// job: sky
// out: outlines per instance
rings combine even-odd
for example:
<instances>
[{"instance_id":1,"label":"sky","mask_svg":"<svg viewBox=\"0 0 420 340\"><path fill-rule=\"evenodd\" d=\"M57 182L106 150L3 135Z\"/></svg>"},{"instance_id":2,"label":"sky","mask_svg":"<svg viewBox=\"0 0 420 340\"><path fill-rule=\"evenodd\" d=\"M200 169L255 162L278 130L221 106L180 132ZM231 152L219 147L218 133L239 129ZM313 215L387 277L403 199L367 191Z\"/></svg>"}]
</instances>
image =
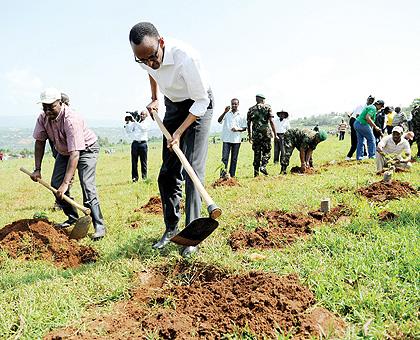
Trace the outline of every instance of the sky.
<instances>
[{"instance_id":1,"label":"sky","mask_svg":"<svg viewBox=\"0 0 420 340\"><path fill-rule=\"evenodd\" d=\"M262 93L274 111L287 110L292 118L332 112L348 112L365 101L370 93L391 106L408 106L414 98L420 97L420 19L420 1L416 0L355 0L351 1L329 0L283 0L201 1L197 0L157 1L107 1L16 0L3 2L0 17L2 50L0 54L0 119L9 116L20 117L35 116L40 112L39 95L43 88L56 87L69 95L71 103L88 122L122 121L126 111L142 109L150 102L150 89L147 73L135 63L128 39L129 31L133 25L141 21L153 22L163 37L172 37L190 44L199 52L215 96L215 120L233 97L240 99L240 110L245 111L255 103L255 94Z\"/></svg>"}]
</instances>

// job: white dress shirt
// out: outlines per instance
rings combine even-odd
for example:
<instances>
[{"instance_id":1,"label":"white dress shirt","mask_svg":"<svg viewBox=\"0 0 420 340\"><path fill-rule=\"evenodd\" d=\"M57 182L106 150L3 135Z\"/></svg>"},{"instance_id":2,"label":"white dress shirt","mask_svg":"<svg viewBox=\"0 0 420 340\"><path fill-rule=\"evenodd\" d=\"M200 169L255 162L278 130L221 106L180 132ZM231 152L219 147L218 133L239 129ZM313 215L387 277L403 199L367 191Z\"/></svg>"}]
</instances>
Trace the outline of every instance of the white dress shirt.
<instances>
[{"instance_id":1,"label":"white dress shirt","mask_svg":"<svg viewBox=\"0 0 420 340\"><path fill-rule=\"evenodd\" d=\"M148 142L148 133L150 125L150 122L148 118L147 118L140 122L135 121L125 124L124 128L127 135L132 141L140 141L138 142L144 141Z\"/></svg>"},{"instance_id":2,"label":"white dress shirt","mask_svg":"<svg viewBox=\"0 0 420 340\"><path fill-rule=\"evenodd\" d=\"M386 154L393 154L398 155L400 159L403 153L407 154L408 156L411 155L411 150L409 142L404 138L402 136L400 143L396 144L395 143L392 137L392 135L390 135L381 139L381 140L378 144L378 148L384 150L382 151Z\"/></svg>"},{"instance_id":3,"label":"white dress shirt","mask_svg":"<svg viewBox=\"0 0 420 340\"><path fill-rule=\"evenodd\" d=\"M357 118L361 113L366 106L367 105L360 105L356 107L353 111L350 117L351 118Z\"/></svg>"},{"instance_id":4,"label":"white dress shirt","mask_svg":"<svg viewBox=\"0 0 420 340\"><path fill-rule=\"evenodd\" d=\"M276 133L284 133L289 129L291 128L290 125L288 118L284 118L282 121L278 116L274 119L275 130L276 128Z\"/></svg>"},{"instance_id":5,"label":"white dress shirt","mask_svg":"<svg viewBox=\"0 0 420 340\"><path fill-rule=\"evenodd\" d=\"M223 119L223 125L221 138L223 142L228 143L241 143L241 132L236 132L232 131L232 128L239 129L243 129L247 127L246 116L238 111L234 113L230 110L225 115Z\"/></svg>"},{"instance_id":6,"label":"white dress shirt","mask_svg":"<svg viewBox=\"0 0 420 340\"><path fill-rule=\"evenodd\" d=\"M155 70L144 64L140 64L157 83L162 93L173 102L180 102L189 99L195 100L190 109L190 113L196 116L200 116L204 115L210 102L209 95L209 83L201 65L199 55L193 48L182 42L172 39L165 39L165 47L163 61L159 69Z\"/></svg>"}]
</instances>

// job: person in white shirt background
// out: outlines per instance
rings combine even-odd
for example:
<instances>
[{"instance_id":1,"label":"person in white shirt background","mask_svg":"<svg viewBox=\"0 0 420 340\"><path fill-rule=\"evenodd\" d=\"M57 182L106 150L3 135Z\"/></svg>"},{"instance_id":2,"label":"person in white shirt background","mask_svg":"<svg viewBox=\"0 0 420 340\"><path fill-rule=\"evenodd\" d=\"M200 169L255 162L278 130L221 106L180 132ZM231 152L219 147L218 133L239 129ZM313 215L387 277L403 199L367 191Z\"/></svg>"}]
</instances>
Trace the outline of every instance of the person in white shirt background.
<instances>
[{"instance_id":1,"label":"person in white shirt background","mask_svg":"<svg viewBox=\"0 0 420 340\"><path fill-rule=\"evenodd\" d=\"M229 172L230 177L235 177L239 151L241 144L241 132L246 131L247 125L246 116L242 114L238 111L239 101L236 97L231 100L231 106L227 106L222 114L218 119L219 124L223 122L222 134L221 137L223 143L222 150L222 162L224 166L220 173L220 177L223 178L227 177L227 170L229 158L229 154L231 159L230 163Z\"/></svg>"},{"instance_id":2,"label":"person in white shirt background","mask_svg":"<svg viewBox=\"0 0 420 340\"><path fill-rule=\"evenodd\" d=\"M137 182L139 178L138 169L138 161L140 157L142 179L145 180L147 177L147 164L148 144L147 146L148 138L148 133L150 126L149 118L147 120L148 112L144 110L139 115L136 110L135 112L126 112L132 114L125 117L125 123L124 128L127 135L132 141L131 148L131 174L133 182Z\"/></svg>"},{"instance_id":3,"label":"person in white shirt background","mask_svg":"<svg viewBox=\"0 0 420 340\"><path fill-rule=\"evenodd\" d=\"M278 139L274 138L274 164L278 164L279 162L280 156L281 158L284 154L284 135L287 130L291 128L290 123L288 118L289 116L288 112L282 111L276 113L278 118L274 119L274 123Z\"/></svg>"},{"instance_id":4,"label":"person in white shirt background","mask_svg":"<svg viewBox=\"0 0 420 340\"><path fill-rule=\"evenodd\" d=\"M403 134L403 128L399 126L395 126L392 131L392 135L389 135L381 139L377 146L376 155L376 164L378 173L382 172L384 167L389 165L387 163L391 160L393 161L396 168L403 169L407 169L411 168L411 150L409 142L406 138L402 138Z\"/></svg>"},{"instance_id":5,"label":"person in white shirt background","mask_svg":"<svg viewBox=\"0 0 420 340\"><path fill-rule=\"evenodd\" d=\"M171 149L177 143L203 184L204 179L210 127L213 110L213 96L206 75L203 70L198 53L188 45L179 41L162 37L153 24L146 22L140 22L131 28L129 38L135 61L148 72L151 90L151 101L147 108L151 112L157 112L159 107L158 94L158 87L163 94L166 110L163 123L172 136L170 140L163 139L162 164L158 178L158 184L162 201L164 220L166 229L161 239L152 246L156 249L162 249L177 232L180 216L180 200L182 196L182 182L185 178L186 201L185 206L185 226L201 216L201 197L188 175L183 175L182 164ZM188 256L197 251L197 247L189 246L182 249L182 256Z\"/></svg>"}]
</instances>

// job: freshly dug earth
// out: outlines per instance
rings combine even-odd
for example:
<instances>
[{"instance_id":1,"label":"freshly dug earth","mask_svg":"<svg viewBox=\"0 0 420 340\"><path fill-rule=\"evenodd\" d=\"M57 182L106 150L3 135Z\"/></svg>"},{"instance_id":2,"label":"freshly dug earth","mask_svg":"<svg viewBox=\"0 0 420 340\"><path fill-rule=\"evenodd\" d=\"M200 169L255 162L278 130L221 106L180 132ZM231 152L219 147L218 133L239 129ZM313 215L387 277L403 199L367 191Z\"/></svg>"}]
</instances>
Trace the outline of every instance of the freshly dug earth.
<instances>
[{"instance_id":1,"label":"freshly dug earth","mask_svg":"<svg viewBox=\"0 0 420 340\"><path fill-rule=\"evenodd\" d=\"M152 196L147 203L139 208L134 209L134 212L138 212L143 211L148 213L157 214L162 214L163 212L161 198L157 196Z\"/></svg>"},{"instance_id":2,"label":"freshly dug earth","mask_svg":"<svg viewBox=\"0 0 420 340\"><path fill-rule=\"evenodd\" d=\"M230 177L228 178L220 178L215 181L212 185L213 189L214 188L222 186L240 186L239 182L234 178Z\"/></svg>"},{"instance_id":3,"label":"freshly dug earth","mask_svg":"<svg viewBox=\"0 0 420 340\"><path fill-rule=\"evenodd\" d=\"M379 221L384 222L396 219L398 216L398 215L392 212L386 210L382 210L378 215Z\"/></svg>"},{"instance_id":4,"label":"freshly dug earth","mask_svg":"<svg viewBox=\"0 0 420 340\"><path fill-rule=\"evenodd\" d=\"M307 214L301 213L291 213L280 211L270 211L257 213L257 219L261 220L265 219L268 223L268 227L259 226L253 231L249 231L239 228L231 234L229 241L230 246L234 250L238 250L248 248L257 248L261 249L274 248L282 248L294 242L299 238L305 237L313 232L312 227L320 223L336 223L349 218L354 211L344 205L339 205L326 213L319 211L311 211Z\"/></svg>"},{"instance_id":5,"label":"freshly dug earth","mask_svg":"<svg viewBox=\"0 0 420 340\"><path fill-rule=\"evenodd\" d=\"M10 257L28 260L45 260L50 261L58 266L66 268L71 267L76 267L83 263L95 262L98 258L98 254L92 247L80 245L74 240L69 239L67 235L64 231L55 229L51 223L45 219L25 219L11 223L0 230L0 249L5 251Z\"/></svg>"},{"instance_id":6,"label":"freshly dug earth","mask_svg":"<svg viewBox=\"0 0 420 340\"><path fill-rule=\"evenodd\" d=\"M300 166L295 166L291 168L290 172L294 174L314 174L318 173L318 170L316 170L313 168L306 168L303 172Z\"/></svg>"},{"instance_id":7,"label":"freshly dug earth","mask_svg":"<svg viewBox=\"0 0 420 340\"><path fill-rule=\"evenodd\" d=\"M382 180L374 183L369 186L358 189L357 192L362 195L373 201L382 202L389 200L405 197L411 194L417 194L417 190L411 186L408 182L404 182L397 180L393 180L389 183Z\"/></svg>"},{"instance_id":8,"label":"freshly dug earth","mask_svg":"<svg viewBox=\"0 0 420 340\"><path fill-rule=\"evenodd\" d=\"M240 228L232 233L229 240L229 244L233 250L237 250L251 247L263 249L270 248L282 248L295 241L299 238L304 237L312 233L311 225L314 224L315 220L302 213L291 213L280 211L269 211L257 213L257 220L265 219L268 223L268 227L260 226L253 231L248 231Z\"/></svg>"},{"instance_id":9,"label":"freshly dug earth","mask_svg":"<svg viewBox=\"0 0 420 340\"><path fill-rule=\"evenodd\" d=\"M229 275L216 268L197 264L176 266L173 271L164 275L172 279L164 279L162 274L142 273L141 283L129 301L124 301L117 304L110 315L87 320L83 331L71 328L56 331L48 335L45 339L90 339L94 338L111 339L127 339L152 337L166 339L220 339L229 334L245 335L251 333L261 339L265 336L274 337L276 331L292 335L294 339L306 339L310 337L340 336L344 335L345 323L323 308L315 307L315 299L311 291L301 285L296 274L284 276L261 272L253 272L237 275Z\"/></svg>"}]
</instances>

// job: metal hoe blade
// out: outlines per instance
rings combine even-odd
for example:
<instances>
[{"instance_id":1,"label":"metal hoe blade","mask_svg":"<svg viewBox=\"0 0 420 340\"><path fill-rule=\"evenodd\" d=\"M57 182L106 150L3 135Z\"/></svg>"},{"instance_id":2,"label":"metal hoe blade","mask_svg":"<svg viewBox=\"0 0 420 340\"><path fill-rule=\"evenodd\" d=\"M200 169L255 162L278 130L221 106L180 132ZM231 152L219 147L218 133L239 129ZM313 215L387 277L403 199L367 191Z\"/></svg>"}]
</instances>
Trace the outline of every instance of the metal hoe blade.
<instances>
[{"instance_id":1,"label":"metal hoe blade","mask_svg":"<svg viewBox=\"0 0 420 340\"><path fill-rule=\"evenodd\" d=\"M196 246L205 239L218 227L219 223L215 220L211 218L199 218L193 221L180 232L178 234L171 238L171 241L177 244L185 246Z\"/></svg>"},{"instance_id":2,"label":"metal hoe blade","mask_svg":"<svg viewBox=\"0 0 420 340\"><path fill-rule=\"evenodd\" d=\"M70 234L69 238L72 239L78 240L83 238L87 236L90 224L92 221L91 217L87 215L82 217L77 220Z\"/></svg>"}]
</instances>

